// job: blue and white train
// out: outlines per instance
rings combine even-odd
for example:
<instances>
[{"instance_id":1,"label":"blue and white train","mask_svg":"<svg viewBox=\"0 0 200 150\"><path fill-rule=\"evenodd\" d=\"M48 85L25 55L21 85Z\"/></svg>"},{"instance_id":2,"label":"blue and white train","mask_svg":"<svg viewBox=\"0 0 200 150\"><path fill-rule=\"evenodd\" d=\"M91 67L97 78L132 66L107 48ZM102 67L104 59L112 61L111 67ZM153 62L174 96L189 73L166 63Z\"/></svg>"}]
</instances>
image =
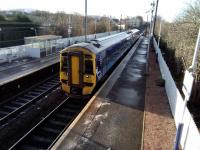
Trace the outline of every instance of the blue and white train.
<instances>
[{"instance_id":1,"label":"blue and white train","mask_svg":"<svg viewBox=\"0 0 200 150\"><path fill-rule=\"evenodd\" d=\"M62 90L72 97L82 97L89 96L93 91L95 87L98 83L106 74L113 66L130 48L136 41L140 36L140 30L134 29L127 32L123 32L105 37L93 40L88 42L75 44L62 50L60 54L60 79L62 87Z\"/></svg>"}]
</instances>

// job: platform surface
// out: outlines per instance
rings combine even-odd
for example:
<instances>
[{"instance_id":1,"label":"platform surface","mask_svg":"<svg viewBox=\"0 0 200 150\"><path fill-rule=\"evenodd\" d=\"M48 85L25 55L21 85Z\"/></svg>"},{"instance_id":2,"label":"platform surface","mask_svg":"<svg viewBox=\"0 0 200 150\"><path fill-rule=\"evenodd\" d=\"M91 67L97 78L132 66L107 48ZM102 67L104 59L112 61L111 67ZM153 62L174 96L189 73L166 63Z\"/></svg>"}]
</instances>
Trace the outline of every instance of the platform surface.
<instances>
[{"instance_id":1,"label":"platform surface","mask_svg":"<svg viewBox=\"0 0 200 150\"><path fill-rule=\"evenodd\" d=\"M146 85L145 104L144 130L143 143L143 149L146 150L174 150L176 132L176 128L173 116L172 116L170 107L167 95L165 89L164 85L160 86L160 84L162 77L159 68L158 63L156 63L156 56L155 52L151 49L149 53L149 59L148 63L149 69L149 74L147 77Z\"/></svg>"},{"instance_id":2,"label":"platform surface","mask_svg":"<svg viewBox=\"0 0 200 150\"><path fill-rule=\"evenodd\" d=\"M22 62L7 64L9 63L1 65L0 68L0 86L7 83L15 80L22 77L37 71L41 69L51 65L59 62L59 55L57 54L55 55L53 55L38 59L32 59L28 58L26 62Z\"/></svg>"},{"instance_id":3,"label":"platform surface","mask_svg":"<svg viewBox=\"0 0 200 150\"><path fill-rule=\"evenodd\" d=\"M141 149L142 144L143 126L144 106L145 98L145 93L146 79L145 75L146 63L146 59L148 44L148 39L144 38L137 49L133 47L126 57L122 61L119 66L112 74L109 79L105 84L90 106L74 126L70 130L65 132L58 141L52 149L67 150L75 149L100 150L111 149L120 150L124 149L129 150L137 150Z\"/></svg>"}]
</instances>

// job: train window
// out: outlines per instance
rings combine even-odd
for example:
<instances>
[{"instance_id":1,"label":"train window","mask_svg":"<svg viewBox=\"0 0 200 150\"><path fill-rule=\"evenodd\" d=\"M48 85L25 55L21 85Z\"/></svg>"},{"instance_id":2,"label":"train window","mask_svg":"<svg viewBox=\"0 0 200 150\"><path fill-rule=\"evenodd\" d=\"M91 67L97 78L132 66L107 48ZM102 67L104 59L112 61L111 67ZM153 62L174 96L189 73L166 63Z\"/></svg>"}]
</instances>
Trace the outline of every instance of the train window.
<instances>
[{"instance_id":1,"label":"train window","mask_svg":"<svg viewBox=\"0 0 200 150\"><path fill-rule=\"evenodd\" d=\"M90 60L85 60L85 74L93 74L93 62Z\"/></svg>"},{"instance_id":2,"label":"train window","mask_svg":"<svg viewBox=\"0 0 200 150\"><path fill-rule=\"evenodd\" d=\"M63 56L62 66L61 71L65 71L68 72L68 60L66 55L64 58Z\"/></svg>"},{"instance_id":3,"label":"train window","mask_svg":"<svg viewBox=\"0 0 200 150\"><path fill-rule=\"evenodd\" d=\"M66 53L62 53L62 56L65 56L69 55L65 52Z\"/></svg>"}]
</instances>

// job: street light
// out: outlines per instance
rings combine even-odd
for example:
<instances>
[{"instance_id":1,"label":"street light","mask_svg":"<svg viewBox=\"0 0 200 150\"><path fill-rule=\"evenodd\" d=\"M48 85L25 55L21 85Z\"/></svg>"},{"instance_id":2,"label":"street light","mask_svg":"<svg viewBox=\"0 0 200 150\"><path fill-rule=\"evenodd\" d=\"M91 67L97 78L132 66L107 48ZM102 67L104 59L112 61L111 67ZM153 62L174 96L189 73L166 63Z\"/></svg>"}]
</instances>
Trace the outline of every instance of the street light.
<instances>
[{"instance_id":1,"label":"street light","mask_svg":"<svg viewBox=\"0 0 200 150\"><path fill-rule=\"evenodd\" d=\"M70 38L72 26L71 28L71 15L69 15L69 19L68 22L69 20L68 25L68 38Z\"/></svg>"}]
</instances>

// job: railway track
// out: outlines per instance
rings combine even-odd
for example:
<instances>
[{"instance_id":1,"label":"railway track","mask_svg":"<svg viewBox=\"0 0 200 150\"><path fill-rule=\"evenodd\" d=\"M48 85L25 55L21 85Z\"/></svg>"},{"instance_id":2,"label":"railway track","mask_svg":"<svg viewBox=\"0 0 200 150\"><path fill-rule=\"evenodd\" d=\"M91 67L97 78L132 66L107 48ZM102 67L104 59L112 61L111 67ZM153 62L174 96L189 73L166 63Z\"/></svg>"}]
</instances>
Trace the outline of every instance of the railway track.
<instances>
[{"instance_id":1,"label":"railway track","mask_svg":"<svg viewBox=\"0 0 200 150\"><path fill-rule=\"evenodd\" d=\"M0 126L2 126L8 122L9 120L13 119L25 109L39 100L47 94L51 92L53 90L60 85L58 75L46 79L46 80L41 82L26 90L11 98L0 105Z\"/></svg>"},{"instance_id":2,"label":"railway track","mask_svg":"<svg viewBox=\"0 0 200 150\"><path fill-rule=\"evenodd\" d=\"M20 149L24 150L35 149L50 149L51 147L70 124L75 118L85 105L87 102L86 100L74 99L68 97L57 107L47 116L42 120L25 135L9 149L12 150L16 150Z\"/></svg>"}]
</instances>

